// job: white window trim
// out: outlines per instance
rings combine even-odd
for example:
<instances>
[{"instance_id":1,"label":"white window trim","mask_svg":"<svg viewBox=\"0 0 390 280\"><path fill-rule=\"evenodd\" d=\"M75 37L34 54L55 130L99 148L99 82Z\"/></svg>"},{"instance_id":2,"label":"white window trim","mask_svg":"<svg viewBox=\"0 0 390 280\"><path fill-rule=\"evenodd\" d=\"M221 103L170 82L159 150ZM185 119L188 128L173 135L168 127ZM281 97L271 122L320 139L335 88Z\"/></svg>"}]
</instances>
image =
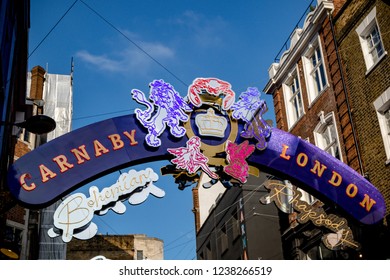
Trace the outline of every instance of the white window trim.
<instances>
[{"instance_id":1,"label":"white window trim","mask_svg":"<svg viewBox=\"0 0 390 280\"><path fill-rule=\"evenodd\" d=\"M320 131L322 131L325 126L328 126L329 123L332 123L334 125L336 138L335 140L337 144L339 150L340 156L340 161L343 161L343 157L337 128L336 123L335 116L334 112L330 112L325 116L323 111L319 112L320 121L314 130L314 133L315 145L320 148L324 150L322 143L323 140Z\"/></svg>"},{"instance_id":2,"label":"white window trim","mask_svg":"<svg viewBox=\"0 0 390 280\"><path fill-rule=\"evenodd\" d=\"M366 75L370 73L375 67L378 64L386 57L387 53L384 46L381 33L380 28L376 19L376 7L374 7L366 17L355 30L358 35L363 54L364 59L366 66ZM372 29L373 25L377 26L381 41L381 44L383 48L383 54L378 58L376 62L372 61L372 57L369 53L369 50L367 44L366 37L370 30Z\"/></svg>"},{"instance_id":3,"label":"white window trim","mask_svg":"<svg viewBox=\"0 0 390 280\"><path fill-rule=\"evenodd\" d=\"M297 65L288 75L288 76L282 85L285 104L287 120L288 125L288 129L291 130L294 126L302 117L305 113L304 105L303 102L303 98L302 89L299 77L299 71ZM297 116L297 118L295 119L290 100L291 98L291 94L290 85L294 78L296 78L299 86L299 90L301 95L302 116Z\"/></svg>"},{"instance_id":4,"label":"white window trim","mask_svg":"<svg viewBox=\"0 0 390 280\"><path fill-rule=\"evenodd\" d=\"M305 78L307 93L308 91L309 109L316 101L329 86L329 82L328 80L326 67L324 61L324 57L321 44L320 37L316 36L311 42L308 46L302 57L303 66ZM310 59L317 47L318 47L320 52L321 58L321 62L324 68L325 80L325 84L320 92L316 93L315 84L311 75L312 70L311 63Z\"/></svg>"},{"instance_id":5,"label":"white window trim","mask_svg":"<svg viewBox=\"0 0 390 280\"><path fill-rule=\"evenodd\" d=\"M378 121L380 128L385 150L387 160L386 161L386 165L390 164L390 136L389 134L390 132L387 126L384 114L385 110L386 112L390 107L390 87L389 87L375 100L373 104L377 113Z\"/></svg>"}]
</instances>

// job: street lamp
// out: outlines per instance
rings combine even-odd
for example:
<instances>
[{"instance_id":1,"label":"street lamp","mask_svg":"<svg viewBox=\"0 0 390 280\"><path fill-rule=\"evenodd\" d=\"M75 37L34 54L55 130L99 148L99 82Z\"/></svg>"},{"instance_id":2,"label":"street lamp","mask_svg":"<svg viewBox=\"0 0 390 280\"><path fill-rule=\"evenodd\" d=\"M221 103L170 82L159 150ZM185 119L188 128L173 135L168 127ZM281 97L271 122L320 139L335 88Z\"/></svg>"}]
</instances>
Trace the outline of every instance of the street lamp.
<instances>
[{"instance_id":1,"label":"street lamp","mask_svg":"<svg viewBox=\"0 0 390 280\"><path fill-rule=\"evenodd\" d=\"M45 115L35 115L31 117L24 121L19 123L15 123L14 125L21 128L25 128L28 131L35 134L43 134L48 133L52 131L56 128L56 122L51 118Z\"/></svg>"}]
</instances>

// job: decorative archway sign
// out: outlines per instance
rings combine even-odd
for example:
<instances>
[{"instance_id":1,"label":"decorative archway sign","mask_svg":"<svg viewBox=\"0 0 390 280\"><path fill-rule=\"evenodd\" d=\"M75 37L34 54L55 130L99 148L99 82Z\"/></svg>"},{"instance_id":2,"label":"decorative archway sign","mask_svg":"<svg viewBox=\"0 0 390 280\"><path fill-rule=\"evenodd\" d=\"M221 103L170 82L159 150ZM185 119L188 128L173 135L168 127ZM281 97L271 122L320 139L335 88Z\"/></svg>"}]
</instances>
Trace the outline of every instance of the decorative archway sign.
<instances>
[{"instance_id":1,"label":"decorative archway sign","mask_svg":"<svg viewBox=\"0 0 390 280\"><path fill-rule=\"evenodd\" d=\"M270 126L262 117L267 110L266 103L260 99L260 92L255 88L250 88L240 94L238 101L235 101L235 94L229 83L215 78L198 78L190 85L186 98L181 97L170 84L160 80L155 80L149 84L150 91L148 97L140 90L132 89L132 98L142 105L146 106L146 110L136 109L134 114L109 119L80 128L46 143L15 161L8 171L8 185L12 194L23 204L31 208L40 208L50 204L89 182L97 178L123 168L142 163L165 159L170 160L173 165L167 168L179 178L190 181L196 179L196 174L202 171L208 174L213 181L220 180L236 185L244 184L248 176L262 170L292 182L308 192L321 197L336 204L352 217L364 224L374 224L383 219L385 212L385 202L380 192L367 180L348 166L317 147L291 134Z\"/></svg>"}]
</instances>

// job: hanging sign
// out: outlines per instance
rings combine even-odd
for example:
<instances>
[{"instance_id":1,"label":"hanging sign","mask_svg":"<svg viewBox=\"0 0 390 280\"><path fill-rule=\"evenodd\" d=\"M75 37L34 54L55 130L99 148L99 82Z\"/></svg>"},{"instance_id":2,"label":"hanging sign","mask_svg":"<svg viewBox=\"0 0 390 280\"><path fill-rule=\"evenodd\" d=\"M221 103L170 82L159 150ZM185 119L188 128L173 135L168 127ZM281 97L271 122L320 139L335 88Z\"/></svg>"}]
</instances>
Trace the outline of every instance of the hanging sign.
<instances>
[{"instance_id":1,"label":"hanging sign","mask_svg":"<svg viewBox=\"0 0 390 280\"><path fill-rule=\"evenodd\" d=\"M240 94L238 99L235 103L235 93L229 83L215 78L196 78L189 87L187 97L183 98L170 84L162 80L156 80L150 83L148 97L139 89L132 90L132 97L147 109L136 109L134 114L110 119L84 127L52 140L20 158L8 170L8 185L12 194L22 203L29 207L42 207L55 201L96 178L128 166L163 159L171 160L176 173L185 175L188 180L201 171L206 172L212 179L239 185L245 182L249 174L256 175L261 170L296 183L309 193L313 192L329 202L334 203L360 222L367 224L373 224L382 220L386 211L384 199L379 191L368 181L348 166L317 147L287 132L272 127L262 118L267 109L266 103L260 99L261 93L255 88L250 88Z\"/></svg>"},{"instance_id":2,"label":"hanging sign","mask_svg":"<svg viewBox=\"0 0 390 280\"><path fill-rule=\"evenodd\" d=\"M133 164L166 158L167 150L166 144L170 143L169 147L181 146L186 142L184 138L174 142L170 140L167 132L161 135L164 145L157 149L146 149L143 143L143 138L146 134L134 115L128 115L95 123L66 134L47 143L18 159L11 167L8 172L8 184L13 195L28 207L43 207L55 201L76 189L97 178Z\"/></svg>"},{"instance_id":3,"label":"hanging sign","mask_svg":"<svg viewBox=\"0 0 390 280\"><path fill-rule=\"evenodd\" d=\"M127 173L122 173L115 184L100 191L96 186L89 187L89 198L82 193L75 193L67 197L57 208L53 216L54 224L54 228L49 229L48 233L50 237L55 237L61 235L64 242L70 242L73 236L83 240L92 238L97 232L97 225L92 222L93 214L102 215L107 213L110 209L116 213L122 214L126 211L126 207L122 202L127 199L130 204L135 205L143 203L151 193L155 197L161 198L165 196L165 192L153 184L159 179L158 174L154 172L151 168L139 171L131 170Z\"/></svg>"},{"instance_id":4,"label":"hanging sign","mask_svg":"<svg viewBox=\"0 0 390 280\"><path fill-rule=\"evenodd\" d=\"M284 212L289 213L287 210L289 204L297 213L297 221L300 223L305 223L310 220L315 226L324 227L333 232L325 234L322 238L323 243L328 249L333 250L348 247L358 251L361 247L360 244L354 240L353 234L348 224L346 219L333 214L326 214L324 209L321 207L315 207L309 204L305 201L301 200L302 194L297 188L285 184L281 181L275 180L270 180L265 182L265 188L270 190L270 194L263 197L259 200L264 204L268 204L274 202L279 209ZM293 229L294 225L291 226Z\"/></svg>"}]
</instances>

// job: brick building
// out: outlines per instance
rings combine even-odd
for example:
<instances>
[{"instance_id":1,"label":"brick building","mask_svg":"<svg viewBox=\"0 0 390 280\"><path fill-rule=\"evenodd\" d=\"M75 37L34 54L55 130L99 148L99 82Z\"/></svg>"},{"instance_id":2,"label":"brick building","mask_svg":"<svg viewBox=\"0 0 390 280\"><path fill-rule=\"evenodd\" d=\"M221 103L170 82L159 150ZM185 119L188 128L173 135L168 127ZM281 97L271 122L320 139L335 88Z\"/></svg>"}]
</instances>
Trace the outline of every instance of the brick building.
<instances>
[{"instance_id":1,"label":"brick building","mask_svg":"<svg viewBox=\"0 0 390 280\"><path fill-rule=\"evenodd\" d=\"M15 146L12 154L14 161L32 150L36 147L62 134L70 131L71 124L70 120L72 103L72 79L71 75L63 75L49 74L40 66L36 66L28 73L27 78L25 100L27 113L33 116L45 114L54 119L55 122L61 122L61 126L57 126L54 130L49 133L40 134L32 133L24 128L19 128L15 136ZM23 259L38 259L42 250L40 244L49 244L51 240L41 241L46 236L41 229L44 221L49 219L43 217L48 209L28 209L19 204L14 201L14 205L4 213L5 223L3 227L4 239L15 254L9 254L9 257ZM21 112L17 112L15 122L22 122L25 117L25 113ZM58 255L59 248L51 244L50 246ZM64 112L59 116L55 114L55 110Z\"/></svg>"},{"instance_id":2,"label":"brick building","mask_svg":"<svg viewBox=\"0 0 390 280\"><path fill-rule=\"evenodd\" d=\"M142 260L146 259L153 260L161 260L164 258L163 249L163 241L157 238L149 237L143 234L137 234L133 235L97 235L88 240L82 240L74 239L68 243L67 250L67 260L87 260L95 258L103 259L106 258L112 260Z\"/></svg>"},{"instance_id":3,"label":"brick building","mask_svg":"<svg viewBox=\"0 0 390 280\"><path fill-rule=\"evenodd\" d=\"M390 6L388 1L347 1L340 12L334 18L335 37L339 55L341 61L345 84L345 89L336 92L337 106L341 109L347 101L343 90L347 91L352 120L345 124L345 115L340 109L341 127L348 157L352 159L357 157L355 151L350 152L350 142L348 136L349 126L353 126L355 131L358 145L358 154L361 159L361 172L381 191L387 203L387 216L390 210L390 126L390 61L388 55L390 44ZM372 40L374 45L370 46Z\"/></svg>"},{"instance_id":4,"label":"brick building","mask_svg":"<svg viewBox=\"0 0 390 280\"><path fill-rule=\"evenodd\" d=\"M389 202L389 133L388 111L389 107L389 62L385 48L389 43L388 22L390 17L389 6L385 1L347 1L343 0L325 1L318 0L315 7L311 5L305 12L304 21L298 24L291 34L285 45L285 51L279 53L273 64L269 67L269 80L263 91L273 95L277 127L305 139L331 154L357 171L373 183L382 193L386 201ZM288 247L285 258L302 259L314 258L345 259L361 258L379 259L388 257L390 252L382 250L387 239L385 227L381 224L373 226L365 226L349 217L334 205L324 200L326 211L346 218L352 229L356 240L361 243L360 251L338 250L331 252L324 249L321 243L321 236L327 231L304 224L284 234L284 244ZM312 193L307 202L315 202L321 199L321 194Z\"/></svg>"}]
</instances>

